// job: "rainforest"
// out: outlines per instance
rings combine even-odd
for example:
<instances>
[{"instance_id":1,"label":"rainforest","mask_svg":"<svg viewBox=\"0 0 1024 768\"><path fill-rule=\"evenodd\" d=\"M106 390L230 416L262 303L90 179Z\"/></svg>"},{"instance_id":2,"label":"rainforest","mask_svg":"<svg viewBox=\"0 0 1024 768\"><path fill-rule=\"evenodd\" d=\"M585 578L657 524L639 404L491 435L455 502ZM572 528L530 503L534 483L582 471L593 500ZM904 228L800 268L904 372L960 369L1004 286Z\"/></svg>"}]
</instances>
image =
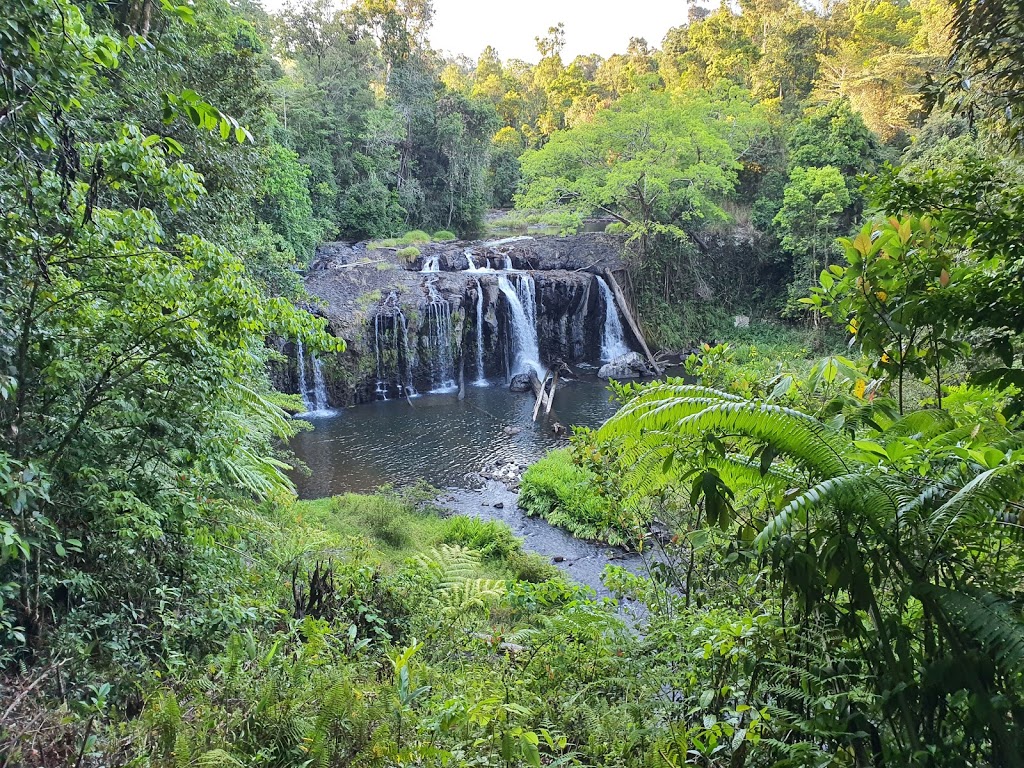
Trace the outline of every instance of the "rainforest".
<instances>
[{"instance_id":1,"label":"rainforest","mask_svg":"<svg viewBox=\"0 0 1024 768\"><path fill-rule=\"evenodd\" d=\"M760 0L678 5L660 40L639 37L639 5L587 11L623 37L620 52L573 55L575 3L493 6L491 25L465 19L472 57L431 43L452 24L449 0L6 0L0 18L0 768L531 766L651 768L1011 768L1024 765L1024 8L1020 0ZM536 26L529 61L499 51L508 11Z\"/></svg>"}]
</instances>

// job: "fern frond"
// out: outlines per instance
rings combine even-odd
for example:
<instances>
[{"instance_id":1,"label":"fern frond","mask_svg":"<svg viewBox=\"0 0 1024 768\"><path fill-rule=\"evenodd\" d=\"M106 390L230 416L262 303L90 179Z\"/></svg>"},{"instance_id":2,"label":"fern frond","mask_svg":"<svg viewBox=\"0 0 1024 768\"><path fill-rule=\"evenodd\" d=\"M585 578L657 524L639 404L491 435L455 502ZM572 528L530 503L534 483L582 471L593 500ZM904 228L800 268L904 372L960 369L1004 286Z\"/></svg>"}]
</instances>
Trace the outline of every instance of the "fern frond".
<instances>
[{"instance_id":1,"label":"fern frond","mask_svg":"<svg viewBox=\"0 0 1024 768\"><path fill-rule=\"evenodd\" d=\"M995 517L1005 509L1007 502L1019 499L1024 489L1024 467L1019 462L987 470L974 477L942 505L932 513L926 524L933 537L933 546L937 547L949 534L966 526L976 526Z\"/></svg>"},{"instance_id":2,"label":"fern frond","mask_svg":"<svg viewBox=\"0 0 1024 768\"><path fill-rule=\"evenodd\" d=\"M804 522L811 511L831 508L845 512L855 511L861 513L875 524L876 529L880 529L898 516L899 506L890 489L883 487L873 476L857 473L851 473L825 480L806 490L781 509L765 526L755 539L755 545L763 549L780 535L788 531L796 522Z\"/></svg>"},{"instance_id":3,"label":"fern frond","mask_svg":"<svg viewBox=\"0 0 1024 768\"><path fill-rule=\"evenodd\" d=\"M948 432L956 427L954 419L948 412L935 409L926 409L908 413L900 418L885 430L886 436L912 437L919 440L926 441Z\"/></svg>"},{"instance_id":4,"label":"fern frond","mask_svg":"<svg viewBox=\"0 0 1024 768\"><path fill-rule=\"evenodd\" d=\"M672 435L677 439L684 436L702 436L708 432L737 433L772 444L777 452L824 477L840 475L850 470L843 456L853 452L852 444L840 433L808 414L773 404L750 401L706 388L687 385L658 386L646 391L605 423L598 433L598 439L637 438L652 432Z\"/></svg>"},{"instance_id":5,"label":"fern frond","mask_svg":"<svg viewBox=\"0 0 1024 768\"><path fill-rule=\"evenodd\" d=\"M1006 603L990 593L974 590L963 589L955 591L929 584L915 586L914 592L917 597L936 606L965 637L979 646L990 655L1004 674L1014 676L1024 674L1024 624L1019 613Z\"/></svg>"}]
</instances>

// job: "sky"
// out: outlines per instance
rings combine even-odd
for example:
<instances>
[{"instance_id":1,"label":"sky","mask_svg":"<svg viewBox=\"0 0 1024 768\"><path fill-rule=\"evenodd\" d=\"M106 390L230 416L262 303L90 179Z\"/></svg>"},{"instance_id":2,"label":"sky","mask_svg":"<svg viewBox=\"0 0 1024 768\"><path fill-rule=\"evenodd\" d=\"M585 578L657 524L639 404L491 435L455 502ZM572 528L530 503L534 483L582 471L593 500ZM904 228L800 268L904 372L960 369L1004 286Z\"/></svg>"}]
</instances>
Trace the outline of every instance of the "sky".
<instances>
[{"instance_id":1,"label":"sky","mask_svg":"<svg viewBox=\"0 0 1024 768\"><path fill-rule=\"evenodd\" d=\"M435 15L430 37L432 47L475 59L488 44L495 48L502 59L517 58L533 62L539 59L533 38L545 35L548 28L560 22L565 24L566 42L563 59L568 61L580 54L596 53L605 57L625 51L630 37L642 37L657 48L669 28L683 24L686 18L686 0L434 0Z\"/></svg>"},{"instance_id":2,"label":"sky","mask_svg":"<svg viewBox=\"0 0 1024 768\"><path fill-rule=\"evenodd\" d=\"M568 62L578 55L594 53L607 57L615 53L624 53L631 37L644 37L651 46L658 47L669 28L683 24L686 18L686 0L433 0L435 11L434 23L429 35L432 47L457 55L466 56L475 61L487 45L493 46L503 60L516 58L535 63L539 58L534 41L535 37L545 35L548 28L560 22L565 24L566 42L563 59ZM262 0L264 7L273 12L284 6L287 0Z\"/></svg>"}]
</instances>

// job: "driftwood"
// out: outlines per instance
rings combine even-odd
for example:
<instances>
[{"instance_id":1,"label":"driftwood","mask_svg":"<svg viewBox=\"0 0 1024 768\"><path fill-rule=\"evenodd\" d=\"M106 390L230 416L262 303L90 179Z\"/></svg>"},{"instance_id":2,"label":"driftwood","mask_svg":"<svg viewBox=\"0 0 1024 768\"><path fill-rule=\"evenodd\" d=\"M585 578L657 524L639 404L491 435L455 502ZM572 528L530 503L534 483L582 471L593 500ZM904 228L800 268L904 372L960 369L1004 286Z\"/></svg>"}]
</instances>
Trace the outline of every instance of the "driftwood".
<instances>
[{"instance_id":1,"label":"driftwood","mask_svg":"<svg viewBox=\"0 0 1024 768\"><path fill-rule=\"evenodd\" d=\"M658 374L662 374L662 369L651 352L638 325L629 309L628 305L620 287L611 270L605 268L604 273L611 288L621 311L623 315L626 319L635 337L641 346L654 371Z\"/></svg>"},{"instance_id":2,"label":"driftwood","mask_svg":"<svg viewBox=\"0 0 1024 768\"><path fill-rule=\"evenodd\" d=\"M558 384L559 377L561 370L560 368L555 370L550 389L545 410L545 415L550 415L555 394Z\"/></svg>"},{"instance_id":3,"label":"driftwood","mask_svg":"<svg viewBox=\"0 0 1024 768\"><path fill-rule=\"evenodd\" d=\"M546 396L545 388L549 379L550 373L546 371L544 380L540 384L539 388L534 387L534 392L536 399L532 417L532 421L536 421L538 415L541 407L545 400ZM539 380L534 372L531 371L531 386L535 379Z\"/></svg>"}]
</instances>

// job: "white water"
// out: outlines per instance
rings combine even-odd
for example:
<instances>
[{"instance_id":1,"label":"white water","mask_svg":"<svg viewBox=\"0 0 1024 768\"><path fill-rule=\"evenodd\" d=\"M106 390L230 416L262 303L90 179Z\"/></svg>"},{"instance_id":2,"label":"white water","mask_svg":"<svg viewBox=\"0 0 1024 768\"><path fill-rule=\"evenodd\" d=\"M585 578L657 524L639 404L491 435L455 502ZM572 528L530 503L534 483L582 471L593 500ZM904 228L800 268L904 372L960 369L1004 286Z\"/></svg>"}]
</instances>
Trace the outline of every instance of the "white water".
<instances>
[{"instance_id":1,"label":"white water","mask_svg":"<svg viewBox=\"0 0 1024 768\"><path fill-rule=\"evenodd\" d=\"M434 273L440 271L440 258L436 255L435 255L425 257L421 271L423 273Z\"/></svg>"},{"instance_id":2,"label":"white water","mask_svg":"<svg viewBox=\"0 0 1024 768\"><path fill-rule=\"evenodd\" d=\"M631 351L625 340L625 335L618 312L614 296L606 281L601 276L596 276L602 295L605 307L605 316L601 344L601 359L607 361L612 360Z\"/></svg>"},{"instance_id":3,"label":"white water","mask_svg":"<svg viewBox=\"0 0 1024 768\"><path fill-rule=\"evenodd\" d=\"M307 414L330 413L325 381L321 362L314 352L311 356L311 363L313 371L313 386L310 387L307 371L306 357L303 342L297 341L297 364L299 376L299 389Z\"/></svg>"},{"instance_id":4,"label":"white water","mask_svg":"<svg viewBox=\"0 0 1024 768\"><path fill-rule=\"evenodd\" d=\"M389 388L389 364L385 357L393 348L395 357L394 370L394 386L399 396L413 397L417 394L412 379L413 362L408 342L408 331L406 319L398 302L397 293L391 292L374 319L374 340L377 369L377 378L375 392L379 400L388 400Z\"/></svg>"},{"instance_id":5,"label":"white water","mask_svg":"<svg viewBox=\"0 0 1024 768\"><path fill-rule=\"evenodd\" d=\"M540 362L540 358L536 322L536 301L535 286L532 276L526 274L520 275L514 288L506 274L498 274L498 288L505 295L510 311L513 353L510 374L526 373L532 369L541 377L544 373L544 369Z\"/></svg>"},{"instance_id":6,"label":"white water","mask_svg":"<svg viewBox=\"0 0 1024 768\"><path fill-rule=\"evenodd\" d=\"M484 297L481 282L477 278L476 283L477 292L476 311L476 351L477 379L473 382L475 386L486 386L488 383L485 376L483 342L483 305Z\"/></svg>"},{"instance_id":7,"label":"white water","mask_svg":"<svg viewBox=\"0 0 1024 768\"><path fill-rule=\"evenodd\" d=\"M431 392L449 392L457 389L452 341L452 313L450 304L437 291L432 282L427 285L430 296L430 302L427 306L427 319L430 344L434 353L431 360Z\"/></svg>"},{"instance_id":8,"label":"white water","mask_svg":"<svg viewBox=\"0 0 1024 768\"><path fill-rule=\"evenodd\" d=\"M477 267L472 249L467 248L464 252L469 265L466 271L471 272L482 272L489 271L486 266L484 267Z\"/></svg>"},{"instance_id":9,"label":"white water","mask_svg":"<svg viewBox=\"0 0 1024 768\"><path fill-rule=\"evenodd\" d=\"M483 247L491 247L527 240L534 240L532 236L521 235L489 241L483 243Z\"/></svg>"}]
</instances>

